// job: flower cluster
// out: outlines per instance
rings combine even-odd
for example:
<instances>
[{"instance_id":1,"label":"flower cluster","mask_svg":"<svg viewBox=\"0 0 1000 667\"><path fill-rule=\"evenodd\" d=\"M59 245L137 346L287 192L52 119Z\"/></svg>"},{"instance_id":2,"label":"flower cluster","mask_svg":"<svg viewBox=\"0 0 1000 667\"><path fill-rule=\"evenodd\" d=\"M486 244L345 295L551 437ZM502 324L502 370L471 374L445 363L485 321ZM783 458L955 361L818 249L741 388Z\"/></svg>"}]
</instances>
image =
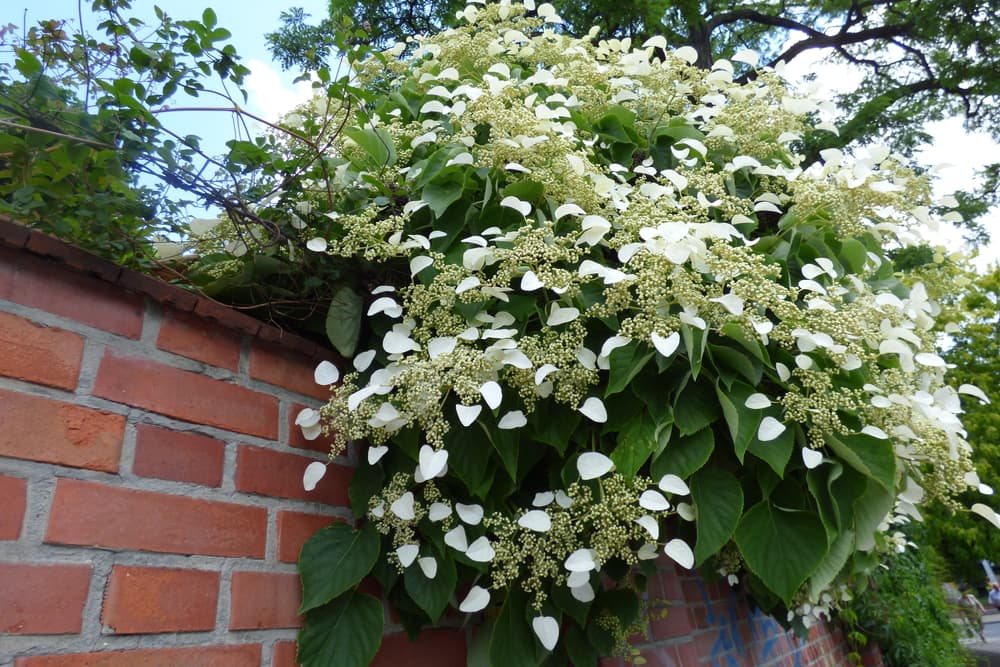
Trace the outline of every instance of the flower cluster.
<instances>
[{"instance_id":1,"label":"flower cluster","mask_svg":"<svg viewBox=\"0 0 1000 667\"><path fill-rule=\"evenodd\" d=\"M378 266L364 280L363 346L342 369L321 364L315 380L331 387L331 400L320 410L305 409L296 419L308 438L328 433L337 457L354 441L367 442L365 479L379 479L364 510L385 537L384 556L404 573L415 567L432 581L447 561L459 610L475 613L512 588L530 592L537 640L552 651L564 627L560 588L582 605L601 597L601 569L667 555L686 568L712 561L735 582L742 567L796 618L840 600L856 554L888 547L886 517L914 515L925 493L940 499L973 484L958 392L986 399L976 387L950 388L945 382L945 363L935 352L937 306L923 286L895 273L885 249L919 242L931 215L926 184L881 146L858 156L831 150L806 166L794 149L808 132L835 130L809 120L822 103L792 93L748 51L699 71L689 47L671 51L661 37L644 43L566 37L550 4L467 6L462 27L400 45L358 67L363 84L386 92L358 111L349 130L332 140L332 180L315 188L325 194L298 211L329 221L309 249ZM795 532L812 543L774 552L774 543ZM755 72L749 83L733 83L738 68ZM307 486L316 484L322 463L307 470Z\"/></svg>"}]
</instances>

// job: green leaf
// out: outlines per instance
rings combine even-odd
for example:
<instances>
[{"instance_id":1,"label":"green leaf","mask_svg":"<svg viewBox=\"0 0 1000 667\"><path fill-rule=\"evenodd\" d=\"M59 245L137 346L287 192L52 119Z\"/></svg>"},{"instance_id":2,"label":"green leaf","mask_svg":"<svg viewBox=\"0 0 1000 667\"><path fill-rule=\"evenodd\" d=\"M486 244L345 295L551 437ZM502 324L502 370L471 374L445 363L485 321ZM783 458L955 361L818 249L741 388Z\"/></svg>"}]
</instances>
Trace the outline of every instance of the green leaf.
<instances>
[{"instance_id":1,"label":"green leaf","mask_svg":"<svg viewBox=\"0 0 1000 667\"><path fill-rule=\"evenodd\" d=\"M565 451L576 428L582 419L582 415L576 411L561 414L559 419L550 418L548 410L542 405L541 405L527 417L529 422L527 433L529 438L552 446L562 455Z\"/></svg>"},{"instance_id":2,"label":"green leaf","mask_svg":"<svg viewBox=\"0 0 1000 667\"><path fill-rule=\"evenodd\" d=\"M682 436L692 434L715 422L720 414L720 406L713 385L707 382L689 383L676 397L674 408L674 422Z\"/></svg>"},{"instance_id":3,"label":"green leaf","mask_svg":"<svg viewBox=\"0 0 1000 667\"><path fill-rule=\"evenodd\" d=\"M564 634L564 640L567 652L573 667L597 667L599 657L595 649L589 641L586 635L579 626L572 623Z\"/></svg>"},{"instance_id":4,"label":"green leaf","mask_svg":"<svg viewBox=\"0 0 1000 667\"><path fill-rule=\"evenodd\" d=\"M485 433L488 439L499 456L505 470L513 481L518 481L518 460L520 451L519 438L516 431L499 429L494 423L489 423L481 419L476 422ZM481 446L475 443L466 443L466 446Z\"/></svg>"},{"instance_id":5,"label":"green leaf","mask_svg":"<svg viewBox=\"0 0 1000 667\"><path fill-rule=\"evenodd\" d=\"M360 530L355 530L346 524L338 523L317 532L303 546L298 565L303 587L303 599L299 610L300 614L323 605L356 585L372 570L380 550L379 537L373 525L369 523Z\"/></svg>"},{"instance_id":6,"label":"green leaf","mask_svg":"<svg viewBox=\"0 0 1000 667\"><path fill-rule=\"evenodd\" d=\"M693 434L672 439L661 454L654 460L651 466L651 473L654 479L658 479L671 472L685 480L702 467L708 460L714 448L714 433L709 426Z\"/></svg>"},{"instance_id":7,"label":"green leaf","mask_svg":"<svg viewBox=\"0 0 1000 667\"><path fill-rule=\"evenodd\" d=\"M473 432L454 425L445 436L445 445L449 453L448 466L465 485L471 494L481 499L485 499L488 494L494 478L494 468L491 464L490 448L477 437L473 437Z\"/></svg>"},{"instance_id":8,"label":"green leaf","mask_svg":"<svg viewBox=\"0 0 1000 667\"><path fill-rule=\"evenodd\" d=\"M349 285L340 285L334 290L326 318L325 327L327 337L338 352L345 357L353 356L356 350L359 339L362 319L363 299Z\"/></svg>"},{"instance_id":9,"label":"green leaf","mask_svg":"<svg viewBox=\"0 0 1000 667\"><path fill-rule=\"evenodd\" d=\"M536 667L539 663L536 657L536 638L526 619L528 600L527 593L512 586L496 621L490 641L490 664L494 667Z\"/></svg>"},{"instance_id":10,"label":"green leaf","mask_svg":"<svg viewBox=\"0 0 1000 667\"><path fill-rule=\"evenodd\" d=\"M696 564L700 565L710 556L716 553L730 540L742 514L744 498L739 480L727 471L715 469L703 469L689 479L692 497L698 518L696 523L697 537L694 551Z\"/></svg>"},{"instance_id":11,"label":"green leaf","mask_svg":"<svg viewBox=\"0 0 1000 667\"><path fill-rule=\"evenodd\" d=\"M699 328L690 326L686 324L681 324L681 332L693 377L696 381L700 373L702 361L708 338L707 331Z\"/></svg>"},{"instance_id":12,"label":"green leaf","mask_svg":"<svg viewBox=\"0 0 1000 667\"><path fill-rule=\"evenodd\" d=\"M308 613L305 625L299 633L296 661L303 667L367 667L376 655L382 639L384 618L381 601L371 596L351 591Z\"/></svg>"},{"instance_id":13,"label":"green leaf","mask_svg":"<svg viewBox=\"0 0 1000 667\"><path fill-rule=\"evenodd\" d=\"M648 350L646 346L640 345L636 340L626 345L613 350L609 358L610 369L607 387L605 391L605 398L620 392L630 385L633 379L645 366L653 356L654 352Z\"/></svg>"},{"instance_id":14,"label":"green leaf","mask_svg":"<svg viewBox=\"0 0 1000 667\"><path fill-rule=\"evenodd\" d=\"M382 489L385 479L385 473L381 465L371 465L363 464L354 469L349 486L348 493L351 504L352 511L355 517L359 519L365 516L368 510L368 503L371 498Z\"/></svg>"},{"instance_id":15,"label":"green leaf","mask_svg":"<svg viewBox=\"0 0 1000 667\"><path fill-rule=\"evenodd\" d=\"M616 448L611 452L610 457L615 464L616 470L627 479L631 480L648 459L657 449L657 425L647 411L643 411L637 416L629 421L618 435Z\"/></svg>"},{"instance_id":16,"label":"green leaf","mask_svg":"<svg viewBox=\"0 0 1000 667\"><path fill-rule=\"evenodd\" d=\"M582 626L585 626L592 602L585 603L578 600L573 596L568 586L561 584L553 584L551 588L551 600L559 610L566 614Z\"/></svg>"},{"instance_id":17,"label":"green leaf","mask_svg":"<svg viewBox=\"0 0 1000 667\"><path fill-rule=\"evenodd\" d=\"M345 127L342 131L363 149L368 156L369 165L379 169L393 165L396 161L397 155L391 136L384 128L374 128Z\"/></svg>"},{"instance_id":18,"label":"green leaf","mask_svg":"<svg viewBox=\"0 0 1000 667\"><path fill-rule=\"evenodd\" d=\"M438 569L436 575L433 579L427 579L421 568L414 564L407 568L404 575L404 584L407 592L416 604L426 612L432 623L437 623L448 604L451 597L454 593L457 582L457 572L454 560L450 558L438 558Z\"/></svg>"},{"instance_id":19,"label":"green leaf","mask_svg":"<svg viewBox=\"0 0 1000 667\"><path fill-rule=\"evenodd\" d=\"M811 513L799 511L786 511L776 508L767 500L763 500L748 511L740 521L735 532L735 539L748 567L767 586L787 604L804 581L815 571L827 552L826 532L820 519Z\"/></svg>"},{"instance_id":20,"label":"green leaf","mask_svg":"<svg viewBox=\"0 0 1000 667\"><path fill-rule=\"evenodd\" d=\"M787 428L776 439L766 442L762 442L754 437L748 449L752 454L765 461L779 477L783 477L785 468L790 460L795 443L795 428Z\"/></svg>"},{"instance_id":21,"label":"green leaf","mask_svg":"<svg viewBox=\"0 0 1000 667\"><path fill-rule=\"evenodd\" d=\"M754 389L745 383L735 381L728 390L716 385L716 394L733 441L734 449L738 459L742 462L747 449L756 438L757 431L764 414L761 410L746 408L745 403L747 397L754 393Z\"/></svg>"},{"instance_id":22,"label":"green leaf","mask_svg":"<svg viewBox=\"0 0 1000 667\"><path fill-rule=\"evenodd\" d=\"M894 501L894 494L869 479L866 491L854 502L854 519L857 549L861 551L871 551L875 546L874 536L879 526L893 507Z\"/></svg>"},{"instance_id":23,"label":"green leaf","mask_svg":"<svg viewBox=\"0 0 1000 667\"><path fill-rule=\"evenodd\" d=\"M862 274L865 264L868 260L866 246L860 241L856 239L848 239L843 244L839 254L839 258L844 265L853 273L858 274Z\"/></svg>"},{"instance_id":24,"label":"green leaf","mask_svg":"<svg viewBox=\"0 0 1000 667\"><path fill-rule=\"evenodd\" d=\"M460 175L454 174L446 174L426 185L421 192L421 199L425 200L437 218L441 218L449 207L461 198L464 188L464 182Z\"/></svg>"},{"instance_id":25,"label":"green leaf","mask_svg":"<svg viewBox=\"0 0 1000 667\"><path fill-rule=\"evenodd\" d=\"M888 491L893 491L895 487L896 460L891 441L887 439L881 439L863 434L844 435L840 434L828 434L825 441L837 455L853 468L869 477L877 482Z\"/></svg>"},{"instance_id":26,"label":"green leaf","mask_svg":"<svg viewBox=\"0 0 1000 667\"><path fill-rule=\"evenodd\" d=\"M853 531L848 530L839 534L834 541L825 557L809 580L809 598L814 599L819 599L819 595L825 591L841 571L854 551L855 541L855 535Z\"/></svg>"}]
</instances>

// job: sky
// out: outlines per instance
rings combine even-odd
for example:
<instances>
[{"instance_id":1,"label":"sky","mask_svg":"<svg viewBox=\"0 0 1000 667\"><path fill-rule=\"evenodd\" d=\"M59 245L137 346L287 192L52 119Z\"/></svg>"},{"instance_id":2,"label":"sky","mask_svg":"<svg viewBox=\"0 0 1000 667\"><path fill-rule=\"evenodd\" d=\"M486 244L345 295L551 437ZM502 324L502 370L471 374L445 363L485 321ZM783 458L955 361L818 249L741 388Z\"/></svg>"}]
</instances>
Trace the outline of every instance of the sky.
<instances>
[{"instance_id":1,"label":"sky","mask_svg":"<svg viewBox=\"0 0 1000 667\"><path fill-rule=\"evenodd\" d=\"M218 24L233 32L232 42L252 73L245 83L249 96L247 110L272 121L309 97L311 89L308 83L293 84L294 74L283 72L271 59L263 35L276 29L280 24L279 15L286 7L299 6L316 20L326 15L326 0L292 0L288 3L268 3L250 0L212 0L211 5L218 18ZM939 167L934 189L939 197L958 189L969 189L978 169L992 162L1000 162L1000 146L984 133L966 133L958 117L928 124L927 129L935 140L918 154L924 166ZM0 10L0 25L11 23L19 26L50 18L69 18L77 25L78 0L35 0L29 5L8 0ZM233 122L227 113L174 113L170 120L172 126L185 134L194 132L207 141L202 145L211 146L217 140L220 152L224 140L233 137ZM817 73L817 79L831 96L857 85L860 74L848 68L823 64L814 59L799 57L789 64L785 74L793 81L811 72ZM198 18L206 6L205 0L171 0L163 4L175 19ZM982 250L975 263L982 270L1000 260L1000 233L997 239ZM153 2L134 0L132 11L149 22L153 21ZM939 241L953 250L961 249L962 243L959 232L944 230ZM1000 211L993 210L984 221L987 228L1000 230ZM80 0L85 22L89 20L90 1Z\"/></svg>"}]
</instances>

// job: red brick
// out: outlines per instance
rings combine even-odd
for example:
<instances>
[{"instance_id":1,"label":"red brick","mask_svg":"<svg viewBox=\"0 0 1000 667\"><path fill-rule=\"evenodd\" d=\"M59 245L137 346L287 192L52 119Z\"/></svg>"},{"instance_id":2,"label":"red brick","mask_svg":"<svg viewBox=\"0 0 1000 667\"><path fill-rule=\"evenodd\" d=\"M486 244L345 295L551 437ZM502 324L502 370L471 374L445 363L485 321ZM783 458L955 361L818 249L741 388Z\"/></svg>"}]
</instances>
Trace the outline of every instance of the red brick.
<instances>
[{"instance_id":1,"label":"red brick","mask_svg":"<svg viewBox=\"0 0 1000 667\"><path fill-rule=\"evenodd\" d=\"M174 632L209 631L214 629L221 574L212 571L124 566L114 566L105 595L102 616L104 628L114 634L132 634Z\"/></svg>"},{"instance_id":2,"label":"red brick","mask_svg":"<svg viewBox=\"0 0 1000 667\"><path fill-rule=\"evenodd\" d=\"M239 363L241 339L240 335L217 324L191 314L177 311L168 311L163 319L157 341L157 346L162 349L216 366L236 371Z\"/></svg>"},{"instance_id":3,"label":"red brick","mask_svg":"<svg viewBox=\"0 0 1000 667\"><path fill-rule=\"evenodd\" d=\"M325 400L330 397L329 387L317 385L314 380L314 371L319 362L303 355L291 352L278 346L257 343L252 348L250 360L250 376L255 379L291 390L301 394Z\"/></svg>"},{"instance_id":4,"label":"red brick","mask_svg":"<svg viewBox=\"0 0 1000 667\"><path fill-rule=\"evenodd\" d=\"M44 565L9 563L0 563L0 586L3 602L0 606L0 633L23 634L77 634L81 631L83 609L86 603L92 568L88 565Z\"/></svg>"},{"instance_id":5,"label":"red brick","mask_svg":"<svg viewBox=\"0 0 1000 667\"><path fill-rule=\"evenodd\" d=\"M103 547L112 549L262 558L265 552L267 511L263 508L127 489L97 483L58 478L45 543Z\"/></svg>"},{"instance_id":6,"label":"red brick","mask_svg":"<svg viewBox=\"0 0 1000 667\"><path fill-rule=\"evenodd\" d=\"M297 575L281 573L237 571L232 574L231 597L230 630L242 630L268 628L291 628L301 626L302 619L296 612L301 603L301 585Z\"/></svg>"},{"instance_id":7,"label":"red brick","mask_svg":"<svg viewBox=\"0 0 1000 667\"><path fill-rule=\"evenodd\" d=\"M192 311L199 300L197 295L180 287L168 284L162 281L128 269L124 269L115 283L121 288L149 296L153 300L159 303L170 305L177 309L184 311Z\"/></svg>"},{"instance_id":8,"label":"red brick","mask_svg":"<svg viewBox=\"0 0 1000 667\"><path fill-rule=\"evenodd\" d=\"M676 646L680 664L684 667L695 667L700 664L696 644L692 641Z\"/></svg>"},{"instance_id":9,"label":"red brick","mask_svg":"<svg viewBox=\"0 0 1000 667\"><path fill-rule=\"evenodd\" d=\"M254 336L265 326L261 321L209 299L201 298L196 301L193 311L196 315L215 321L225 328L234 330Z\"/></svg>"},{"instance_id":10,"label":"red brick","mask_svg":"<svg viewBox=\"0 0 1000 667\"><path fill-rule=\"evenodd\" d=\"M28 227L17 222L5 215L0 215L0 241L5 245L20 248L24 246L32 232Z\"/></svg>"},{"instance_id":11,"label":"red brick","mask_svg":"<svg viewBox=\"0 0 1000 667\"><path fill-rule=\"evenodd\" d=\"M379 651L370 667L397 667L401 665L408 667L465 667L467 663L467 654L465 636L460 629L436 629L422 632L415 642L411 642L405 634L392 634L384 637Z\"/></svg>"},{"instance_id":12,"label":"red brick","mask_svg":"<svg viewBox=\"0 0 1000 667\"><path fill-rule=\"evenodd\" d=\"M278 511L277 522L278 560L285 562L296 562L302 547L309 538L320 529L329 525L334 521L343 521L337 517L290 511Z\"/></svg>"},{"instance_id":13,"label":"red brick","mask_svg":"<svg viewBox=\"0 0 1000 667\"><path fill-rule=\"evenodd\" d=\"M14 667L215 667L259 667L261 658L261 644L240 644L224 646L204 646L185 648L153 649L97 652L93 653L24 657L18 658Z\"/></svg>"},{"instance_id":14,"label":"red brick","mask_svg":"<svg viewBox=\"0 0 1000 667\"><path fill-rule=\"evenodd\" d=\"M142 297L124 292L105 282L66 268L54 262L23 255L18 256L8 279L0 280L0 297L24 305L38 308L107 331L137 340L141 333L144 308Z\"/></svg>"},{"instance_id":15,"label":"red brick","mask_svg":"<svg viewBox=\"0 0 1000 667\"><path fill-rule=\"evenodd\" d=\"M277 437L278 403L277 398L193 372L185 371L141 358L125 356L111 350L106 350L98 371L94 391L95 395L129 405L146 409L180 419L267 438Z\"/></svg>"},{"instance_id":16,"label":"red brick","mask_svg":"<svg viewBox=\"0 0 1000 667\"><path fill-rule=\"evenodd\" d=\"M272 651L272 656L271 667L298 667L298 663L295 661L297 648L295 641L279 641L274 644Z\"/></svg>"},{"instance_id":17,"label":"red brick","mask_svg":"<svg viewBox=\"0 0 1000 667\"><path fill-rule=\"evenodd\" d=\"M675 646L660 646L647 648L641 651L641 655L645 660L646 667L687 667L678 662Z\"/></svg>"},{"instance_id":18,"label":"red brick","mask_svg":"<svg viewBox=\"0 0 1000 667\"><path fill-rule=\"evenodd\" d=\"M138 425L137 438L133 469L134 473L143 476L218 487L222 482L225 448L224 443L203 435L170 430L149 425Z\"/></svg>"},{"instance_id":19,"label":"red brick","mask_svg":"<svg viewBox=\"0 0 1000 667\"><path fill-rule=\"evenodd\" d=\"M274 451L259 447L241 446L238 451L235 485L238 491L276 497L323 502L333 505L345 506L349 505L348 486L352 472L350 468L334 464L329 464L325 475L313 491L305 491L302 485L302 476L307 465L316 459Z\"/></svg>"},{"instance_id":20,"label":"red brick","mask_svg":"<svg viewBox=\"0 0 1000 667\"><path fill-rule=\"evenodd\" d=\"M667 612L663 618L655 618L649 622L653 640L659 640L687 636L694 630L695 626L690 609L685 606L670 606L663 611Z\"/></svg>"},{"instance_id":21,"label":"red brick","mask_svg":"<svg viewBox=\"0 0 1000 667\"><path fill-rule=\"evenodd\" d=\"M83 337L61 329L47 327L7 313L0 313L0 375L54 387L71 390L76 387L84 345Z\"/></svg>"},{"instance_id":22,"label":"red brick","mask_svg":"<svg viewBox=\"0 0 1000 667\"><path fill-rule=\"evenodd\" d=\"M57 261L81 272L94 275L105 282L114 283L123 269L119 264L72 245L56 237L33 230L28 239L25 247L33 253L56 259Z\"/></svg>"},{"instance_id":23,"label":"red brick","mask_svg":"<svg viewBox=\"0 0 1000 667\"><path fill-rule=\"evenodd\" d=\"M125 417L44 398L0 390L0 455L107 472L118 472L125 422Z\"/></svg>"},{"instance_id":24,"label":"red brick","mask_svg":"<svg viewBox=\"0 0 1000 667\"><path fill-rule=\"evenodd\" d=\"M26 483L24 479L0 475L0 513L0 540L17 540L20 535L23 523L26 506Z\"/></svg>"},{"instance_id":25,"label":"red brick","mask_svg":"<svg viewBox=\"0 0 1000 667\"><path fill-rule=\"evenodd\" d=\"M332 442L332 437L322 435L314 440L306 440L302 434L301 427L295 424L295 421L301 411L307 407L313 407L297 403L293 403L290 408L288 416L288 442L289 446L302 449L306 449L323 453L329 453Z\"/></svg>"}]
</instances>

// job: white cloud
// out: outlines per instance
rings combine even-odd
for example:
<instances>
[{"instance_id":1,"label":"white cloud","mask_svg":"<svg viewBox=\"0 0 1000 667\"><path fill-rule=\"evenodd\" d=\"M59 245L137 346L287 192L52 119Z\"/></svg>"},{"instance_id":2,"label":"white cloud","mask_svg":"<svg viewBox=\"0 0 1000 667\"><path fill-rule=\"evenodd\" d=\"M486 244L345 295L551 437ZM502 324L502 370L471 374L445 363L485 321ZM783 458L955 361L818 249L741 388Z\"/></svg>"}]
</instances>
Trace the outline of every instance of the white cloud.
<instances>
[{"instance_id":1,"label":"white cloud","mask_svg":"<svg viewBox=\"0 0 1000 667\"><path fill-rule=\"evenodd\" d=\"M309 82L293 83L293 78L289 73L281 72L272 65L256 59L251 59L246 63L251 72L246 79L245 86L249 95L247 107L251 112L273 122L296 106L305 102L312 96L313 90Z\"/></svg>"}]
</instances>

